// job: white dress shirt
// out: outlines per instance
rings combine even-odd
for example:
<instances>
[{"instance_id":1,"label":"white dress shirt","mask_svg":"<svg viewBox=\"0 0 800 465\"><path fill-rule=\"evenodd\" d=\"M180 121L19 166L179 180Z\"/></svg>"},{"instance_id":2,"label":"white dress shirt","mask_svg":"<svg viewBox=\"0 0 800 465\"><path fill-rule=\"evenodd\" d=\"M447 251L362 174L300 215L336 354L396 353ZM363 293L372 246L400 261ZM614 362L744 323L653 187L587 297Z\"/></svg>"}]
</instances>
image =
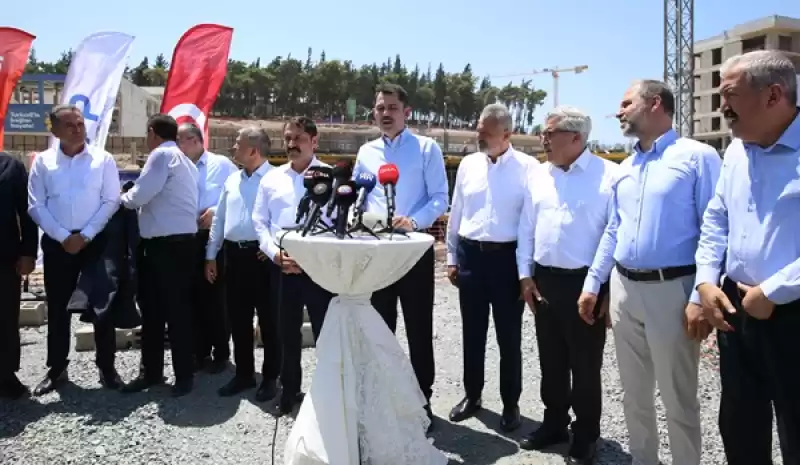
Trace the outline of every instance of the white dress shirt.
<instances>
[{"instance_id":1,"label":"white dress shirt","mask_svg":"<svg viewBox=\"0 0 800 465\"><path fill-rule=\"evenodd\" d=\"M259 184L253 209L253 224L258 235L259 247L262 252L274 260L280 251L275 239L280 231L298 226L296 219L297 207L306 190L304 186L304 176L305 172L299 173L293 170L290 162L269 171L262 179ZM314 156L309 166L330 166L321 162Z\"/></svg>"},{"instance_id":2,"label":"white dress shirt","mask_svg":"<svg viewBox=\"0 0 800 465\"><path fill-rule=\"evenodd\" d=\"M518 226L529 179L531 172L539 167L539 162L534 158L510 148L493 163L486 154L479 152L468 155L462 159L458 167L447 228L447 266L457 265L456 255L459 239L463 237L471 240L491 242L514 242L517 238Z\"/></svg>"},{"instance_id":3,"label":"white dress shirt","mask_svg":"<svg viewBox=\"0 0 800 465\"><path fill-rule=\"evenodd\" d=\"M517 258L520 279L532 276L534 262L544 266L566 269L578 269L591 266L599 243L609 218L613 185L619 177L619 166L613 162L600 158L586 149L566 171L548 162L543 165L539 174L541 178L531 184L519 224Z\"/></svg>"},{"instance_id":4,"label":"white dress shirt","mask_svg":"<svg viewBox=\"0 0 800 465\"><path fill-rule=\"evenodd\" d=\"M224 185L211 226L206 252L206 260L214 260L222 246L224 239L235 242L254 241L258 240L258 236L252 221L254 205L257 193L261 180L274 167L265 161L258 169L248 176L244 169L230 175Z\"/></svg>"},{"instance_id":5,"label":"white dress shirt","mask_svg":"<svg viewBox=\"0 0 800 465\"><path fill-rule=\"evenodd\" d=\"M194 164L178 147L175 142L165 142L151 152L147 159L139 177L132 188L121 196L121 202L127 209L139 209L139 227L141 237L146 239L180 234L193 234L197 232L198 172Z\"/></svg>"},{"instance_id":6,"label":"white dress shirt","mask_svg":"<svg viewBox=\"0 0 800 465\"><path fill-rule=\"evenodd\" d=\"M120 183L118 171L114 158L103 150L86 145L83 151L71 157L66 155L60 150L60 146L46 150L38 154L33 163L29 177L28 191L29 199L29 213L46 235L59 242L63 242L73 231L77 231L90 240L103 230L111 217L119 209Z\"/></svg>"},{"instance_id":7,"label":"white dress shirt","mask_svg":"<svg viewBox=\"0 0 800 465\"><path fill-rule=\"evenodd\" d=\"M209 209L215 210L222 192L223 187L230 176L238 171L236 165L227 157L206 151L201 156L196 163L198 171L198 189L199 193L198 202L198 211L202 213Z\"/></svg>"}]
</instances>

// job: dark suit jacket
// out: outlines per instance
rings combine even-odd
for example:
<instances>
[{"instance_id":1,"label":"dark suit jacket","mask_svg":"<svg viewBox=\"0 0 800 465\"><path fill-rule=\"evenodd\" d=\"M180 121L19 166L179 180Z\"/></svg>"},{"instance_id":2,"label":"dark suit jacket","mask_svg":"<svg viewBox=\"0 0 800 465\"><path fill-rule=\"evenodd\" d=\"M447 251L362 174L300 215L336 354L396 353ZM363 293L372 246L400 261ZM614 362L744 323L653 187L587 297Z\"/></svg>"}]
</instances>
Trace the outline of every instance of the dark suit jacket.
<instances>
[{"instance_id":1,"label":"dark suit jacket","mask_svg":"<svg viewBox=\"0 0 800 465\"><path fill-rule=\"evenodd\" d=\"M36 257L38 244L38 228L27 212L28 206L27 181L28 177L24 164L20 161L7 154L0 152L0 261L3 265L15 263L20 256Z\"/></svg>"},{"instance_id":2,"label":"dark suit jacket","mask_svg":"<svg viewBox=\"0 0 800 465\"><path fill-rule=\"evenodd\" d=\"M81 321L90 322L111 318L116 328L130 329L142 324L136 297L137 276L135 263L137 246L139 241L138 219L136 211L120 208L112 217L99 238L101 250L99 259L89 261L81 272L76 289L73 293L68 308L72 313L81 313Z\"/></svg>"}]
</instances>

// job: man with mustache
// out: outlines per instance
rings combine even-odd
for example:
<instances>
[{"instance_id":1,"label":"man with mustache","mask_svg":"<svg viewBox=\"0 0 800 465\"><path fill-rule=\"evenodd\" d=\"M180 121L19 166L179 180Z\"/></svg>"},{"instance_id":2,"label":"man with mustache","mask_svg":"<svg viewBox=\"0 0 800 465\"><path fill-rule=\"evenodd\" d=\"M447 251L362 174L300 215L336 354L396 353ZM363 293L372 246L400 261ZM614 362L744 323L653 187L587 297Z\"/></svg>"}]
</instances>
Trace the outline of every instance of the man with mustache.
<instances>
[{"instance_id":1,"label":"man with mustache","mask_svg":"<svg viewBox=\"0 0 800 465\"><path fill-rule=\"evenodd\" d=\"M701 428L699 403L697 397L700 340L709 333L708 325L695 328L687 335L683 316L693 287L696 268L694 258L703 213L714 191L722 161L714 148L693 140L679 137L672 127L675 105L673 94L663 82L645 80L636 82L624 94L617 117L626 136L639 138L634 153L620 164L619 179L612 191L610 218L587 276L578 304L581 315L591 315L596 307L601 286L610 281L610 309L620 375L624 393L623 405L630 438L629 447L635 463L643 465L657 465L659 444L654 395L657 381L665 407L673 462L682 465L699 465L701 453ZM701 312L699 306L691 304L690 312Z\"/></svg>"},{"instance_id":2,"label":"man with mustache","mask_svg":"<svg viewBox=\"0 0 800 465\"><path fill-rule=\"evenodd\" d=\"M448 209L448 183L442 151L433 139L417 135L406 128L405 121L411 113L406 90L396 84L381 84L376 90L373 114L381 129L382 136L361 146L358 152L354 169L355 177L362 171L377 174L380 167L387 163L396 164L400 174L396 189L396 214L393 227L407 231L426 230ZM371 300L374 307L384 319L392 332L396 331L398 298L402 305L411 361L421 389L427 399L431 398L435 372L433 340L434 270L434 251L432 246L410 271L396 283L374 293ZM368 211L386 212L386 192L380 183L372 190L367 199ZM431 420L433 416L429 403L426 409Z\"/></svg>"},{"instance_id":3,"label":"man with mustache","mask_svg":"<svg viewBox=\"0 0 800 465\"><path fill-rule=\"evenodd\" d=\"M588 271L607 223L612 187L616 180L619 166L590 153L587 143L591 130L591 119L577 108L560 107L548 113L541 136L548 161L544 166L544 179L533 182L526 197L519 229L517 256L523 297L534 314L541 372L541 398L545 408L543 425L520 442L521 448L540 450L569 440L570 408L574 411L576 419L572 424L573 438L566 463L576 465L591 464L596 454L596 442L599 437L602 408L602 388L601 373L608 315L604 319L596 317L608 303L608 285L601 286L598 303L585 314L579 314L575 307Z\"/></svg>"},{"instance_id":4,"label":"man with mustache","mask_svg":"<svg viewBox=\"0 0 800 465\"><path fill-rule=\"evenodd\" d=\"M798 91L793 62L778 51L756 51L730 58L721 67L722 111L735 138L727 148L717 189L705 212L696 258L698 269L695 282L706 320L718 329L722 394L719 409L719 423L728 465L772 464L773 405L774 406L783 461L787 465L800 465L800 345L797 341L797 329L800 324L800 177L800 109L796 106ZM697 314L686 311L688 319L698 319ZM720 277L723 272L725 277L720 290Z\"/></svg>"},{"instance_id":5,"label":"man with mustache","mask_svg":"<svg viewBox=\"0 0 800 465\"><path fill-rule=\"evenodd\" d=\"M461 313L464 363L463 382L466 395L450 412L450 421L459 422L471 417L481 408L485 366L485 350L490 311L495 324L500 355L500 388L503 405L500 427L505 431L513 431L521 425L518 403L522 388L521 330L524 302L520 299L516 256L518 227L532 166L539 164L537 160L513 149L510 142L513 126L513 119L507 107L501 104L490 104L483 109L477 127L479 152L464 157L458 166L447 230L447 260L448 276L452 284L458 287Z\"/></svg>"},{"instance_id":6,"label":"man with mustache","mask_svg":"<svg viewBox=\"0 0 800 465\"><path fill-rule=\"evenodd\" d=\"M296 404L301 403L304 397L301 391L302 372L301 359L303 308L307 309L315 340L319 337L327 309L333 294L316 284L284 250L280 249L277 240L281 231L296 227L296 213L298 205L305 192L303 180L305 172L312 166L328 166L317 159L314 152L317 146L318 130L313 120L307 117L298 117L286 122L283 133L284 143L289 160L286 164L269 171L260 182L254 204L252 221L259 238L259 248L276 266L272 267L270 286L276 297L280 293L280 308L277 308L282 355L280 371L281 383L283 387L277 407L277 414L282 415L290 413Z\"/></svg>"},{"instance_id":7,"label":"man with mustache","mask_svg":"<svg viewBox=\"0 0 800 465\"><path fill-rule=\"evenodd\" d=\"M194 288L192 295L193 314L194 360L196 369L204 369L211 373L218 373L224 370L230 356L229 340L230 335L223 292L223 276L219 276L211 283L205 277L206 247L209 240L209 231L224 184L231 175L237 171L236 167L227 157L205 150L203 130L193 123L185 123L179 126L177 143L179 147L189 159L194 162L198 170L198 231L196 237L198 258L196 272L193 278ZM224 255L220 254L216 259L220 262L217 269L224 270Z\"/></svg>"},{"instance_id":8,"label":"man with mustache","mask_svg":"<svg viewBox=\"0 0 800 465\"><path fill-rule=\"evenodd\" d=\"M219 277L221 263L217 260L219 252L223 248L226 281L224 286L227 315L230 322L236 368L235 377L217 391L223 397L235 395L255 386L253 317L255 309L262 336L263 346L262 384L256 392L256 400L262 402L270 400L276 396L280 362L279 335L269 287L273 265L271 261L258 247L258 235L252 223L252 216L256 193L261 180L273 168L266 159L270 153L271 141L266 130L253 127L240 129L233 151L233 159L244 168L226 179L212 222L205 259L205 275L208 282L214 283Z\"/></svg>"}]
</instances>

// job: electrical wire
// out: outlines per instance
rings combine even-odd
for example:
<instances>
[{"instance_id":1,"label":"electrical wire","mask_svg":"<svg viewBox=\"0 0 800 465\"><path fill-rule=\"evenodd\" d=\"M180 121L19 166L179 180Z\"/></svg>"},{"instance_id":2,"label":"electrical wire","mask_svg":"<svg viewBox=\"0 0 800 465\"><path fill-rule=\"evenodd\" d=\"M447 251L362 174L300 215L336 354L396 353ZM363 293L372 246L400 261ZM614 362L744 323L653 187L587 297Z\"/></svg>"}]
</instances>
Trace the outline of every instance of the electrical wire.
<instances>
[{"instance_id":1,"label":"electrical wire","mask_svg":"<svg viewBox=\"0 0 800 465\"><path fill-rule=\"evenodd\" d=\"M282 245L284 239L287 233L283 233L278 242L279 253L278 258L278 264L279 268L277 296L276 300L275 319L276 329L279 329L274 334L280 334L280 329L283 283L283 276L284 274L282 269L283 259L283 253L284 249ZM275 420L275 425L273 433L271 451L271 464L274 465L275 461L277 435L280 424L280 415L276 415ZM280 399L278 407L280 410Z\"/></svg>"}]
</instances>

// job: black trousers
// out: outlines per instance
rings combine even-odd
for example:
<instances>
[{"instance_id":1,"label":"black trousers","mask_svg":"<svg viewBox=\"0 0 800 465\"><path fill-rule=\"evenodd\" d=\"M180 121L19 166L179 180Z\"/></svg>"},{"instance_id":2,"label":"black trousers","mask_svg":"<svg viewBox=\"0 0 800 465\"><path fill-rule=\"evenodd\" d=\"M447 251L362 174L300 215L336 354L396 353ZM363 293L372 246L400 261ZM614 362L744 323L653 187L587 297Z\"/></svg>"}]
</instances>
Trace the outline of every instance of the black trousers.
<instances>
[{"instance_id":1,"label":"black trousers","mask_svg":"<svg viewBox=\"0 0 800 465\"><path fill-rule=\"evenodd\" d=\"M483 247L478 243L462 238L459 242L457 253L459 300L462 320L464 388L467 397L478 400L481 396L485 380L485 350L489 325L490 307L500 354L500 392L505 408L517 407L522 388L521 332L524 303L521 299L514 244L510 243L492 248Z\"/></svg>"},{"instance_id":2,"label":"black trousers","mask_svg":"<svg viewBox=\"0 0 800 465\"><path fill-rule=\"evenodd\" d=\"M182 234L148 239L142 239L137 250L137 264L139 275L139 294L142 317L142 338L141 345L142 363L145 377L154 382L160 381L163 375L164 361L164 344L165 324L167 328L175 376L177 381L192 380L193 373L192 306L188 298L193 290L193 273L197 267L196 240L194 234Z\"/></svg>"},{"instance_id":3,"label":"black trousers","mask_svg":"<svg viewBox=\"0 0 800 465\"><path fill-rule=\"evenodd\" d=\"M214 283L209 283L205 276L205 251L209 236L209 230L199 230L196 236L196 253L198 257L193 281L195 286L192 293L194 352L195 359L199 362L213 355L215 360L228 360L230 355L229 341L231 336L226 309L225 287L226 278L225 253L218 253L217 260L218 277Z\"/></svg>"},{"instance_id":4,"label":"black trousers","mask_svg":"<svg viewBox=\"0 0 800 465\"><path fill-rule=\"evenodd\" d=\"M797 328L800 324L800 301L777 306L769 320L758 320L748 315L741 305L742 295L733 281L726 279L722 288L736 310L736 314L726 314L726 320L736 330L732 332L718 332L722 394L719 415L719 426L728 463L732 465L772 465L772 437L773 405L776 415L781 450L784 465L800 465L800 369L800 345L797 340Z\"/></svg>"},{"instance_id":5,"label":"black trousers","mask_svg":"<svg viewBox=\"0 0 800 465\"><path fill-rule=\"evenodd\" d=\"M257 257L258 247L257 243L244 245L234 242L226 241L224 247L226 266L226 281L225 290L227 309L233 342L234 356L237 377L248 379L254 377L254 355L253 316L257 315L262 338L264 359L262 367L262 374L265 380L276 380L280 371L281 348L277 324L277 315L273 303L270 285L272 269L277 266L269 259L262 261Z\"/></svg>"},{"instance_id":6,"label":"black trousers","mask_svg":"<svg viewBox=\"0 0 800 465\"><path fill-rule=\"evenodd\" d=\"M70 344L72 314L68 310L69 301L76 288L81 271L87 262L101 259L101 254L105 247L106 235L101 231L82 251L74 255L67 253L60 243L46 235L42 236L41 245L43 254L44 284L47 301L48 326L47 343L47 365L49 369L48 375L52 378L59 376L67 367ZM113 370L116 350L116 337L112 317L94 321L94 336L96 348L96 365L103 371Z\"/></svg>"},{"instance_id":7,"label":"black trousers","mask_svg":"<svg viewBox=\"0 0 800 465\"><path fill-rule=\"evenodd\" d=\"M315 341L317 340L322 329L326 312L333 295L312 281L308 274L290 274L282 273L276 264L271 270L272 279L271 284L274 291L275 306L278 310L278 326L281 337L281 361L280 376L283 389L282 397L287 398L300 392L302 379L301 359L303 312L304 306L308 312Z\"/></svg>"},{"instance_id":8,"label":"black trousers","mask_svg":"<svg viewBox=\"0 0 800 465\"><path fill-rule=\"evenodd\" d=\"M433 344L434 267L434 251L432 246L405 276L393 284L374 293L371 298L371 303L387 324L392 333L396 332L398 312L398 299L403 309L403 316L409 348L411 362L421 390L427 399L430 399L435 376L435 366Z\"/></svg>"},{"instance_id":9,"label":"black trousers","mask_svg":"<svg viewBox=\"0 0 800 465\"><path fill-rule=\"evenodd\" d=\"M19 323L20 316L21 278L16 272L16 261L0 261L0 382L19 370L21 357Z\"/></svg>"},{"instance_id":10,"label":"black trousers","mask_svg":"<svg viewBox=\"0 0 800 465\"><path fill-rule=\"evenodd\" d=\"M535 315L537 341L541 373L540 395L545 408L543 425L556 431L565 430L570 422L570 407L574 411L576 418L572 428L576 441L587 443L595 442L600 437L600 422L602 410L602 383L601 372L607 331L604 319L600 319L593 325L589 325L580 318L577 305L588 269L570 270L535 265L535 278L539 291L548 304L539 306ZM598 295L597 313L607 292L606 285Z\"/></svg>"}]
</instances>

